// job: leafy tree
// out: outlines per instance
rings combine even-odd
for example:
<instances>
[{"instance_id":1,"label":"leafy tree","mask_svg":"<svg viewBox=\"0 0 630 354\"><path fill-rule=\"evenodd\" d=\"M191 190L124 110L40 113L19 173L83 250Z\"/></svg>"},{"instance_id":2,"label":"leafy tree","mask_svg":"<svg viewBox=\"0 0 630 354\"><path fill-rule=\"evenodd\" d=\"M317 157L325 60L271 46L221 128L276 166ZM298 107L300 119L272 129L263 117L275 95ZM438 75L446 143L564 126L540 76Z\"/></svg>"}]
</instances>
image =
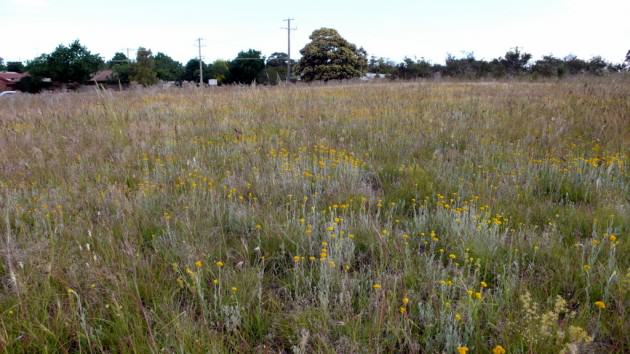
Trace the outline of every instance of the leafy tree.
<instances>
[{"instance_id":1,"label":"leafy tree","mask_svg":"<svg viewBox=\"0 0 630 354\"><path fill-rule=\"evenodd\" d=\"M491 75L496 78L501 78L507 75L507 72L505 67L502 63L502 59L501 58L497 58L495 59L494 59L488 63L488 67Z\"/></svg>"},{"instance_id":2,"label":"leafy tree","mask_svg":"<svg viewBox=\"0 0 630 354\"><path fill-rule=\"evenodd\" d=\"M107 67L113 71L115 79L122 83L130 83L131 68L131 64L132 64L125 54L118 52L107 62Z\"/></svg>"},{"instance_id":3,"label":"leafy tree","mask_svg":"<svg viewBox=\"0 0 630 354\"><path fill-rule=\"evenodd\" d=\"M30 76L26 76L16 83L15 88L19 91L31 93L37 93L46 88L51 86L51 82L44 82L41 78Z\"/></svg>"},{"instance_id":4,"label":"leafy tree","mask_svg":"<svg viewBox=\"0 0 630 354\"><path fill-rule=\"evenodd\" d=\"M623 64L626 69L630 69L630 50L628 50L627 54L626 54L624 63Z\"/></svg>"},{"instance_id":5,"label":"leafy tree","mask_svg":"<svg viewBox=\"0 0 630 354\"><path fill-rule=\"evenodd\" d=\"M26 71L28 71L31 77L42 79L40 78L50 78L48 66L48 54L43 54L27 62L26 67Z\"/></svg>"},{"instance_id":6,"label":"leafy tree","mask_svg":"<svg viewBox=\"0 0 630 354\"><path fill-rule=\"evenodd\" d=\"M41 78L46 77L58 82L67 83L84 83L89 79L90 75L98 70L104 63L100 56L90 52L76 40L68 46L60 45L50 54L43 54L27 64L26 69L31 75Z\"/></svg>"},{"instance_id":7,"label":"leafy tree","mask_svg":"<svg viewBox=\"0 0 630 354\"><path fill-rule=\"evenodd\" d=\"M180 80L184 72L182 64L174 60L170 57L164 53L158 52L154 59L155 65L155 69L158 79L166 81L173 81Z\"/></svg>"},{"instance_id":8,"label":"leafy tree","mask_svg":"<svg viewBox=\"0 0 630 354\"><path fill-rule=\"evenodd\" d=\"M287 62L288 64L289 59L287 54L282 52L274 52L274 53L270 55L267 59L266 66L269 67L287 67ZM291 65L295 65L296 63L295 59L290 59Z\"/></svg>"},{"instance_id":9,"label":"leafy tree","mask_svg":"<svg viewBox=\"0 0 630 354\"><path fill-rule=\"evenodd\" d=\"M574 55L569 55L564 58L564 61L569 73L572 75L579 74L585 72L587 69L587 63L583 60L578 58Z\"/></svg>"},{"instance_id":10,"label":"leafy tree","mask_svg":"<svg viewBox=\"0 0 630 354\"><path fill-rule=\"evenodd\" d=\"M6 67L4 63L4 59L0 57L0 71L5 71L6 69Z\"/></svg>"},{"instance_id":11,"label":"leafy tree","mask_svg":"<svg viewBox=\"0 0 630 354\"><path fill-rule=\"evenodd\" d=\"M409 61L413 62L410 58L405 58L402 63L398 65L394 62L388 59L384 58L377 58L373 55L368 62L368 71L370 72L391 75L397 74L400 70L402 64L402 68L405 69L409 66Z\"/></svg>"},{"instance_id":12,"label":"leafy tree","mask_svg":"<svg viewBox=\"0 0 630 354\"><path fill-rule=\"evenodd\" d=\"M444 75L454 77L469 79L480 78L485 77L492 73L492 65L484 60L478 60L474 57L474 53L470 52L463 58L456 58L449 54L445 61Z\"/></svg>"},{"instance_id":13,"label":"leafy tree","mask_svg":"<svg viewBox=\"0 0 630 354\"><path fill-rule=\"evenodd\" d=\"M224 83L228 79L229 73L230 62L225 60L217 59L210 65L209 69L209 73L208 75L210 78L218 80L219 83Z\"/></svg>"},{"instance_id":14,"label":"leafy tree","mask_svg":"<svg viewBox=\"0 0 630 354\"><path fill-rule=\"evenodd\" d=\"M587 72L588 72L595 75L601 75L605 72L607 67L608 67L608 63L602 58L599 56L598 56L591 58L587 63L586 68Z\"/></svg>"},{"instance_id":15,"label":"leafy tree","mask_svg":"<svg viewBox=\"0 0 630 354\"><path fill-rule=\"evenodd\" d=\"M137 82L142 85L146 87L155 84L157 81L157 74L155 70L155 62L151 50L142 47L138 47L137 53L136 62L131 65L131 74L130 79Z\"/></svg>"},{"instance_id":16,"label":"leafy tree","mask_svg":"<svg viewBox=\"0 0 630 354\"><path fill-rule=\"evenodd\" d=\"M623 63L614 64L609 62L606 68L606 71L611 72L623 72L625 67Z\"/></svg>"},{"instance_id":17,"label":"leafy tree","mask_svg":"<svg viewBox=\"0 0 630 354\"><path fill-rule=\"evenodd\" d=\"M313 32L310 37L311 42L306 45L300 52L302 56L296 67L296 72L304 81L322 80L326 81L331 80L338 80L355 78L363 75L367 70L368 64L365 50L357 47L343 38L335 29L327 28L321 28Z\"/></svg>"},{"instance_id":18,"label":"leafy tree","mask_svg":"<svg viewBox=\"0 0 630 354\"><path fill-rule=\"evenodd\" d=\"M118 52L114 54L114 55L106 64L107 67L111 69L116 65L129 64L130 62L129 58L123 53L119 52Z\"/></svg>"},{"instance_id":19,"label":"leafy tree","mask_svg":"<svg viewBox=\"0 0 630 354\"><path fill-rule=\"evenodd\" d=\"M433 66L426 60L422 59L415 61L409 58L404 58L403 62L399 64L396 68L395 76L398 78L405 79L430 78L433 74ZM379 63L374 67L379 71L373 71L381 73L385 71L386 74L387 68L386 66L384 71L383 68L383 63Z\"/></svg>"},{"instance_id":20,"label":"leafy tree","mask_svg":"<svg viewBox=\"0 0 630 354\"><path fill-rule=\"evenodd\" d=\"M23 63L19 61L16 61L12 62L7 62L6 66L6 70L12 72L23 73L25 69L25 67Z\"/></svg>"},{"instance_id":21,"label":"leafy tree","mask_svg":"<svg viewBox=\"0 0 630 354\"><path fill-rule=\"evenodd\" d=\"M521 52L517 46L515 48L507 52L501 62L504 67L507 74L512 75L518 75L527 72L527 63L531 60L532 56L531 54L525 52Z\"/></svg>"},{"instance_id":22,"label":"leafy tree","mask_svg":"<svg viewBox=\"0 0 630 354\"><path fill-rule=\"evenodd\" d=\"M265 58L262 56L260 51L250 49L247 51L243 51L239 52L236 58L229 63L229 76L228 81L235 83L243 83L248 84L257 80L263 72L265 65Z\"/></svg>"},{"instance_id":23,"label":"leafy tree","mask_svg":"<svg viewBox=\"0 0 630 354\"><path fill-rule=\"evenodd\" d=\"M562 77L566 74L568 70L564 61L551 55L548 55L535 62L532 68L533 73L540 75L544 77Z\"/></svg>"},{"instance_id":24,"label":"leafy tree","mask_svg":"<svg viewBox=\"0 0 630 354\"><path fill-rule=\"evenodd\" d=\"M287 54L282 52L276 52L272 54L267 59L265 70L265 78L266 82L273 85L277 84L282 81L286 80L287 72L287 66L289 59ZM294 67L296 63L295 60L291 59L291 66Z\"/></svg>"},{"instance_id":25,"label":"leafy tree","mask_svg":"<svg viewBox=\"0 0 630 354\"><path fill-rule=\"evenodd\" d=\"M182 75L181 76L181 80L185 81L198 82L200 77L199 64L199 59L190 59L186 64L183 69ZM212 78L211 65L207 65L202 62L202 67L204 80L209 79L207 78Z\"/></svg>"}]
</instances>

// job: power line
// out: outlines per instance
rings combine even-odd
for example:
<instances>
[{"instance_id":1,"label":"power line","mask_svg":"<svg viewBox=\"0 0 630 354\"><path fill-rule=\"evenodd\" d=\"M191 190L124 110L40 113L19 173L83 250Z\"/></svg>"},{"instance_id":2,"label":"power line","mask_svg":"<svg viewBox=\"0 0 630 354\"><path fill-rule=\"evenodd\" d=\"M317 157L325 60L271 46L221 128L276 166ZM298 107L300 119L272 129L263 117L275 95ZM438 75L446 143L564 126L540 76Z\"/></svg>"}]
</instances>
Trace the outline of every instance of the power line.
<instances>
[{"instance_id":1,"label":"power line","mask_svg":"<svg viewBox=\"0 0 630 354\"><path fill-rule=\"evenodd\" d=\"M288 56L287 61L287 73L286 82L289 83L291 74L291 30L297 30L297 28L292 28L291 25L291 21L293 21L296 19L288 18L283 20L283 21L287 22L287 27L283 27L282 29L286 29L287 31L288 46L287 55Z\"/></svg>"},{"instance_id":2,"label":"power line","mask_svg":"<svg viewBox=\"0 0 630 354\"><path fill-rule=\"evenodd\" d=\"M130 60L130 51L135 49L131 48L124 48L125 51L126 49L126 54L127 60Z\"/></svg>"}]
</instances>

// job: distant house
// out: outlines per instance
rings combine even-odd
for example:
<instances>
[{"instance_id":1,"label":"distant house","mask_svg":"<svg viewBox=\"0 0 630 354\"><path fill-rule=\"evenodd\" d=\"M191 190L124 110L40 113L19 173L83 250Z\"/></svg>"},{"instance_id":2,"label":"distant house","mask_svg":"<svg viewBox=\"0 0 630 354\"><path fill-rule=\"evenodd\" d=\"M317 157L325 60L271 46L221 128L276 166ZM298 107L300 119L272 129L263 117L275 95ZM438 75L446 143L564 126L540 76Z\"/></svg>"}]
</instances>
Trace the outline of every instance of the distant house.
<instances>
[{"instance_id":1,"label":"distant house","mask_svg":"<svg viewBox=\"0 0 630 354\"><path fill-rule=\"evenodd\" d=\"M384 79L388 76L386 74L378 73L371 73L367 72L362 78L361 76L361 80L365 81L369 81L377 79Z\"/></svg>"},{"instance_id":2,"label":"distant house","mask_svg":"<svg viewBox=\"0 0 630 354\"><path fill-rule=\"evenodd\" d=\"M15 90L15 86L22 78L27 75L23 73L9 72L0 72L0 91Z\"/></svg>"},{"instance_id":3,"label":"distant house","mask_svg":"<svg viewBox=\"0 0 630 354\"><path fill-rule=\"evenodd\" d=\"M93 74L90 78L88 82L88 84L94 84L95 82L101 84L106 84L115 81L114 73L112 69L107 69L105 70L101 70Z\"/></svg>"}]
</instances>

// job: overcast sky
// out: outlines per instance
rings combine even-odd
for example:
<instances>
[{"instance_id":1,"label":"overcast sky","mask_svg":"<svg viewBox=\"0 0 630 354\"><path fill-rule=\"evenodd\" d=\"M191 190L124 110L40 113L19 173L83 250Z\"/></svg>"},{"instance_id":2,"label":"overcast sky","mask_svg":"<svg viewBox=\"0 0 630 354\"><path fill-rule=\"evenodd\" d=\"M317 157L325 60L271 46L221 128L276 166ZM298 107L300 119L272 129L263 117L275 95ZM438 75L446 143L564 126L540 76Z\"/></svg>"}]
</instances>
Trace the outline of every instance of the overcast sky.
<instances>
[{"instance_id":1,"label":"overcast sky","mask_svg":"<svg viewBox=\"0 0 630 354\"><path fill-rule=\"evenodd\" d=\"M238 51L254 48L267 55L277 51L286 52L287 42L282 20L288 16L294 18L297 29L292 36L292 57L297 57L312 31L321 27L334 27L349 41L365 48L370 55L383 56L398 61L405 57L423 57L434 62L442 62L448 53L458 56L472 51L477 58L490 59L501 56L511 47L518 46L538 57L550 53L563 57L569 53L587 59L598 54L610 61L621 62L630 47L630 0L433 0L390 0L386 1L324 0L311 1L259 0L185 0L171 1L149 0L0 0L0 56L8 60L29 60L42 53L49 53L60 43L67 44L77 38L92 51L108 59L117 51L144 46L156 53L161 51L184 63L197 55L196 38L204 38L203 56L208 60L234 58Z\"/></svg>"}]
</instances>

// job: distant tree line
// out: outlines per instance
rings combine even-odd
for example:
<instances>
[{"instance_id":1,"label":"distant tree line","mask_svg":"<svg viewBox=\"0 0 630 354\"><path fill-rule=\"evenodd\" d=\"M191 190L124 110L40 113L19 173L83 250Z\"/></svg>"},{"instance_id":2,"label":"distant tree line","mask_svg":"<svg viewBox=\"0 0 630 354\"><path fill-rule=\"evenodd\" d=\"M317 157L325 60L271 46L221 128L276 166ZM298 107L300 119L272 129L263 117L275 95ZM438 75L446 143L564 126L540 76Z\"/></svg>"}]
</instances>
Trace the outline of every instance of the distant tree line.
<instances>
[{"instance_id":1,"label":"distant tree line","mask_svg":"<svg viewBox=\"0 0 630 354\"><path fill-rule=\"evenodd\" d=\"M448 55L444 64L433 64L424 59L416 60L405 58L400 64L384 58L371 57L369 61L369 71L388 74L392 79L405 79L405 80L440 76L466 79L499 78L524 76L549 78L553 77L560 78L570 75L584 74L599 75L609 72L622 72L630 69L630 50L623 64L615 64L607 62L599 56L594 57L589 60L584 60L572 55L561 58L547 55L538 60L533 61L531 54L522 51L518 48L514 48L506 53L503 57L488 61L475 58L474 54L470 53L460 58Z\"/></svg>"},{"instance_id":2,"label":"distant tree line","mask_svg":"<svg viewBox=\"0 0 630 354\"><path fill-rule=\"evenodd\" d=\"M502 57L489 60L477 59L472 52L459 58L448 54L444 64L432 63L424 59L405 58L400 64L385 58L372 57L368 60L366 51L344 39L335 29L321 28L313 32L307 45L300 50L301 60L289 62L293 68L290 80L323 81L358 78L369 72L384 74L391 79L408 80L437 77L449 77L465 79L501 78L526 76L531 77L558 78L579 74L601 75L605 73L630 71L630 50L626 55L622 64L610 63L598 56L585 60L570 55L563 58L548 55L532 61L532 55L517 48L511 49ZM151 50L143 47L138 48L135 58L128 58L124 53L117 53L107 62L100 55L92 53L77 40L67 46L59 45L52 53L40 55L24 64L20 62L6 62L0 57L0 71L27 72L27 76L18 83L17 88L24 91L35 92L54 84L70 87L88 83L92 75L100 70L110 69L112 73L108 79L113 83L126 84L133 82L148 87L160 81L181 82L186 81L198 83L202 72L204 80L214 79L220 84L249 84L255 82L259 84L274 85L287 79L288 54L277 51L266 58L260 51L252 49L240 52L231 60L216 60L211 63L199 63L199 59L191 59L184 65L161 52L154 55Z\"/></svg>"}]
</instances>

